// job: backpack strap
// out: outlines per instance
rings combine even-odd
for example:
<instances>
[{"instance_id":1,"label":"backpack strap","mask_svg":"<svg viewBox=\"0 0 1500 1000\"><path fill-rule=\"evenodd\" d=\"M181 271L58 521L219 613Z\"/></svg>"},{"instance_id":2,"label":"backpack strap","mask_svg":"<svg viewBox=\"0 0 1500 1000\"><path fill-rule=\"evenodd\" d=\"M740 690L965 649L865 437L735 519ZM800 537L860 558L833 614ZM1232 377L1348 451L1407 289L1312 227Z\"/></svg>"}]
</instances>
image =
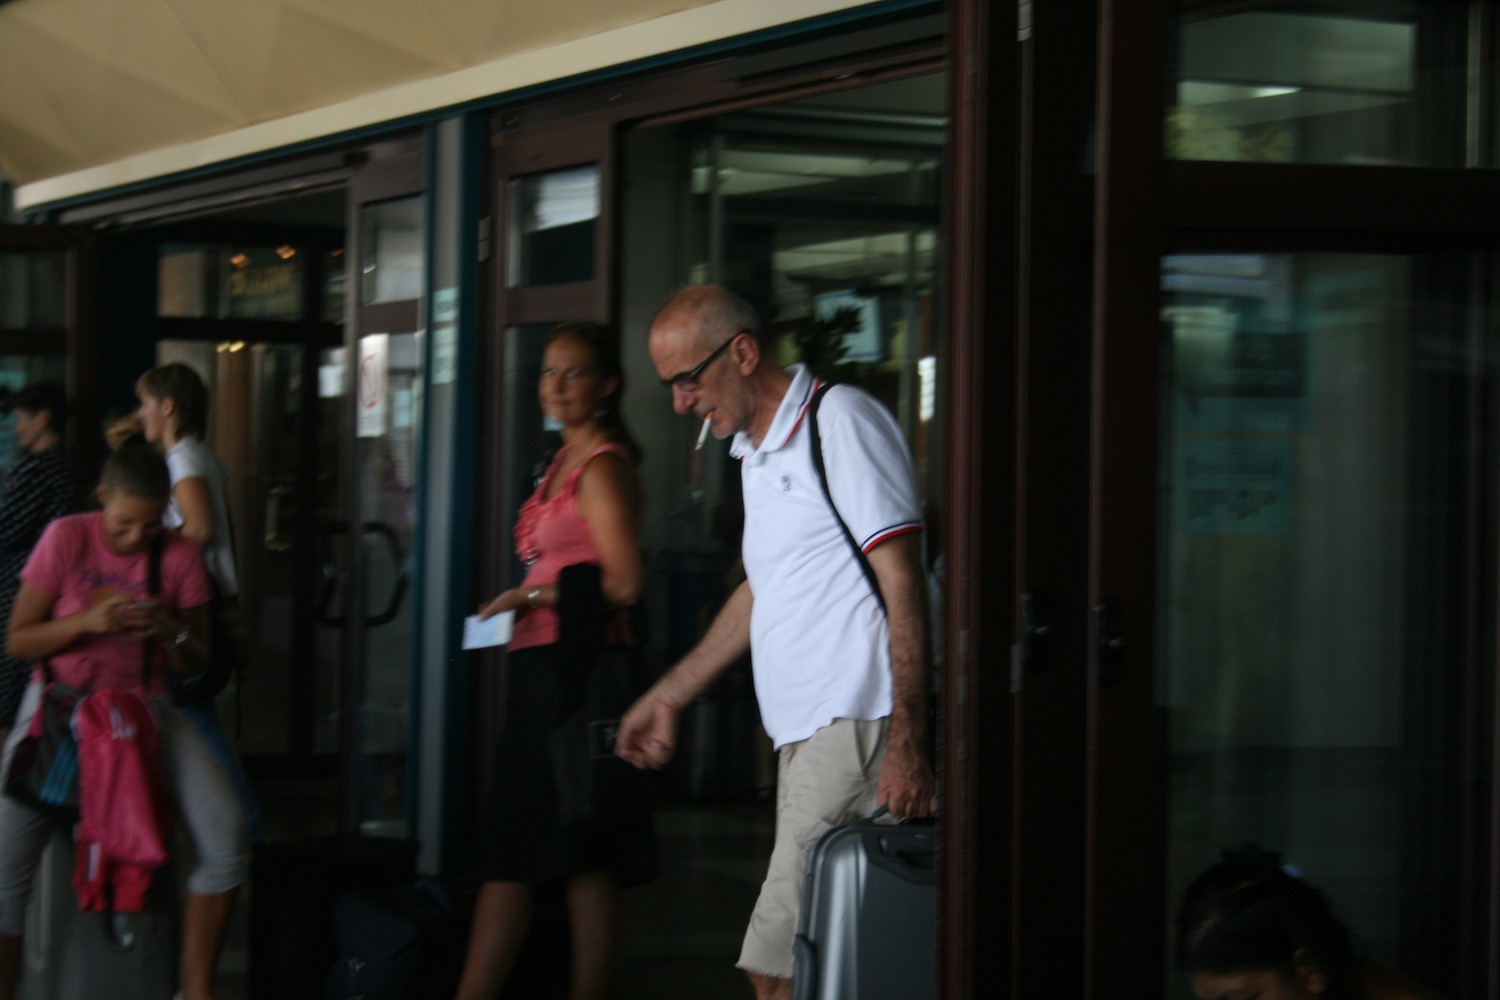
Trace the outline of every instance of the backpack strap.
<instances>
[{"instance_id":1,"label":"backpack strap","mask_svg":"<svg viewBox=\"0 0 1500 1000\"><path fill-rule=\"evenodd\" d=\"M147 587L148 597L159 599L162 589L162 562L165 539L164 533L158 532L149 543L147 567ZM142 640L143 660L142 687L149 690L155 644L155 634L149 634Z\"/></svg>"},{"instance_id":2,"label":"backpack strap","mask_svg":"<svg viewBox=\"0 0 1500 1000\"><path fill-rule=\"evenodd\" d=\"M817 418L817 413L823 398L835 383L824 382L815 390L808 410L809 434L812 460L824 494L846 541L869 584L883 614L888 614L878 579L866 555L855 539L840 513L832 496L826 471Z\"/></svg>"}]
</instances>

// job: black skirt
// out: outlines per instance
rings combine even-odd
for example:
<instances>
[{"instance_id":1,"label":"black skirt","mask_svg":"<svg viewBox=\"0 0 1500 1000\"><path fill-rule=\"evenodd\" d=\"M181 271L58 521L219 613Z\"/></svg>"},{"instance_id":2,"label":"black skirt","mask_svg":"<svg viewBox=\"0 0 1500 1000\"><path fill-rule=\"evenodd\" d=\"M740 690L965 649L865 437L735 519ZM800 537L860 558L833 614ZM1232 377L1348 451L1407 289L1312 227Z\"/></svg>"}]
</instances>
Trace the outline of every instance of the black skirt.
<instances>
[{"instance_id":1,"label":"black skirt","mask_svg":"<svg viewBox=\"0 0 1500 1000\"><path fill-rule=\"evenodd\" d=\"M637 689L638 653L628 647L606 646L586 669L569 669L553 644L508 653L504 720L495 747L494 777L481 821L478 873L483 880L539 883L587 872L612 871L622 889L651 880L656 874L652 776L601 750L599 734L627 708Z\"/></svg>"}]
</instances>

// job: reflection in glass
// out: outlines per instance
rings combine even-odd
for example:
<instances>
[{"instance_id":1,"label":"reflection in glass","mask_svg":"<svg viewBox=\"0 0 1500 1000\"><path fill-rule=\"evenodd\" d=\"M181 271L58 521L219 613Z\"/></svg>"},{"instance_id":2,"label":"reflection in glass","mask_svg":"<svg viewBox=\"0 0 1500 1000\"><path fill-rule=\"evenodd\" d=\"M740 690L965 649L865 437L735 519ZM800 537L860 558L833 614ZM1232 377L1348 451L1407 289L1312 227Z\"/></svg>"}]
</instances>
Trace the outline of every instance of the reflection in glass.
<instances>
[{"instance_id":1,"label":"reflection in glass","mask_svg":"<svg viewBox=\"0 0 1500 1000\"><path fill-rule=\"evenodd\" d=\"M362 756L359 810L363 832L400 836L405 832L406 758L410 719L412 617L409 587L416 520L416 467L423 388L422 357L423 339L418 333L383 334L385 355L378 392L380 415L373 427L360 419L361 480L357 485L361 521L364 639L360 750Z\"/></svg>"},{"instance_id":2,"label":"reflection in glass","mask_svg":"<svg viewBox=\"0 0 1500 1000\"><path fill-rule=\"evenodd\" d=\"M518 178L510 182L510 205L508 231L509 287L527 287L589 281L595 274L595 230L600 208L600 178L598 166L588 165Z\"/></svg>"},{"instance_id":3,"label":"reflection in glass","mask_svg":"<svg viewBox=\"0 0 1500 1000\"><path fill-rule=\"evenodd\" d=\"M1424 106L1462 107L1462 64L1442 61L1444 49L1462 51L1462 46L1434 44L1434 36L1464 33L1461 21L1448 30L1436 14L1411 3L1353 5L1315 10L1300 2L1212 7L1181 0L1176 24L1176 81L1166 125L1168 154L1177 159L1313 163L1454 165L1461 146L1440 135L1444 126L1437 116L1423 113Z\"/></svg>"},{"instance_id":4,"label":"reflection in glass","mask_svg":"<svg viewBox=\"0 0 1500 1000\"><path fill-rule=\"evenodd\" d=\"M66 251L0 251L0 329L45 328L62 328L66 323Z\"/></svg>"},{"instance_id":5,"label":"reflection in glass","mask_svg":"<svg viewBox=\"0 0 1500 1000\"><path fill-rule=\"evenodd\" d=\"M275 246L165 245L161 247L158 257L158 316L177 318L299 320L303 309L303 251L289 244Z\"/></svg>"},{"instance_id":6,"label":"reflection in glass","mask_svg":"<svg viewBox=\"0 0 1500 1000\"><path fill-rule=\"evenodd\" d=\"M336 635L320 635L312 660L296 663L287 644L293 634L298 600L314 590L309 580L298 586L297 513L315 500L305 495L298 467L298 449L284 446L301 437L308 417L300 410L301 347L253 344L229 357L220 356L219 378L233 373L249 393L249 403L216 422L218 454L241 456L231 467L241 605L248 624L247 675L258 679L242 691L240 749L245 754L286 754L292 749L290 724L299 678L329 678L337 661ZM232 401L225 392L214 397L222 412ZM322 467L335 470L338 463L328 460ZM306 689L309 694L321 686L315 682Z\"/></svg>"},{"instance_id":7,"label":"reflection in glass","mask_svg":"<svg viewBox=\"0 0 1500 1000\"><path fill-rule=\"evenodd\" d=\"M420 195L370 205L362 209L361 228L363 235L363 251L362 302L367 305L413 300L421 297L425 289L423 207Z\"/></svg>"},{"instance_id":8,"label":"reflection in glass","mask_svg":"<svg viewBox=\"0 0 1500 1000\"><path fill-rule=\"evenodd\" d=\"M1350 255L1257 255L1170 256L1163 266L1170 376L1164 397L1162 560L1163 669L1158 689L1170 735L1167 909L1193 875L1214 861L1222 846L1253 840L1280 852L1326 890L1372 956L1414 970L1410 955L1432 956L1458 936L1464 910L1452 893L1463 877L1462 764L1475 750L1465 743L1464 616L1418 624L1425 608L1468 604L1464 552L1476 550L1478 528L1454 509L1474 476L1462 414L1480 373L1469 368L1461 308L1430 302L1429 275L1446 270L1421 258Z\"/></svg>"},{"instance_id":9,"label":"reflection in glass","mask_svg":"<svg viewBox=\"0 0 1500 1000\"><path fill-rule=\"evenodd\" d=\"M344 322L345 293L347 282L347 259L343 247L327 252L324 262L325 274L325 285L323 301L323 322L340 323Z\"/></svg>"},{"instance_id":10,"label":"reflection in glass","mask_svg":"<svg viewBox=\"0 0 1500 1000\"><path fill-rule=\"evenodd\" d=\"M346 533L333 532L331 527L344 520L349 501L345 450L353 439L351 407L346 403L352 377L348 365L349 350L344 347L319 349L316 428L319 462L315 496L321 560L325 574L332 573L332 580L320 585L320 598L324 596L322 588L331 585L336 588L327 605L318 609L321 615L338 615L346 605L338 587L347 555L342 548ZM339 667L346 630L319 620L316 631L319 674L314 694L316 705L313 750L319 754L335 754L338 750L340 713L343 693Z\"/></svg>"},{"instance_id":11,"label":"reflection in glass","mask_svg":"<svg viewBox=\"0 0 1500 1000\"><path fill-rule=\"evenodd\" d=\"M693 148L692 188L699 214L701 264L691 270L695 279L720 281L746 294L766 319L768 336L784 365L803 360L824 377L857 383L883 400L906 430L924 487L934 487L929 420L935 408L922 406L924 364L935 364L937 345L931 310L938 268L941 155L946 123L942 97L927 97L928 78L871 87L857 99L840 95L722 116L700 132Z\"/></svg>"}]
</instances>

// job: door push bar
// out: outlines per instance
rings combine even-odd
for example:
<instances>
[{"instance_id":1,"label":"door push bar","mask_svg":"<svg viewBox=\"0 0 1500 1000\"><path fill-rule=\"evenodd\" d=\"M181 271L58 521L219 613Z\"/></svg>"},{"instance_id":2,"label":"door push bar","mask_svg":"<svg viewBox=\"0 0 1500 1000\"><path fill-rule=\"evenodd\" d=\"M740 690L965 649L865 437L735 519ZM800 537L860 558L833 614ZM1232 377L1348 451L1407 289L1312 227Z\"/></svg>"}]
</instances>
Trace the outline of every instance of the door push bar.
<instances>
[{"instance_id":1,"label":"door push bar","mask_svg":"<svg viewBox=\"0 0 1500 1000\"><path fill-rule=\"evenodd\" d=\"M349 523L344 521L335 521L325 525L320 533L323 581L316 612L318 622L326 627L343 628L348 624L347 614L329 614L344 574L339 568L334 543L336 536L349 534ZM364 616L363 623L365 627L377 627L389 623L396 617L407 586L407 571L402 558L399 539L394 530L381 522L362 522L361 537L376 536L386 542L396 571L393 585L386 608L377 614Z\"/></svg>"}]
</instances>

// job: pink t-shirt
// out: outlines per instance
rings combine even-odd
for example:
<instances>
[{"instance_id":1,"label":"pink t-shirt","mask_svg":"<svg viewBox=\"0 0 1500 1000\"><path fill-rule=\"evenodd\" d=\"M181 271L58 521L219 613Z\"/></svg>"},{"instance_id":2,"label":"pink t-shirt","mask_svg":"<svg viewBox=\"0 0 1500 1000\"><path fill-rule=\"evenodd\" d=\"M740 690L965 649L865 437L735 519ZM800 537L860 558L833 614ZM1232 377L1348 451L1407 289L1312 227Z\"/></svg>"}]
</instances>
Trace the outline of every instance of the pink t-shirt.
<instances>
[{"instance_id":1,"label":"pink t-shirt","mask_svg":"<svg viewBox=\"0 0 1500 1000\"><path fill-rule=\"evenodd\" d=\"M515 533L517 554L523 561L532 560L521 586L527 588L556 582L564 566L580 564L599 564L600 557L587 524L578 512L577 487L583 471L594 457L606 453L615 453L630 460L630 453L624 445L610 441L596 449L587 459L571 472L561 489L550 499L545 499L545 493L557 467L567 452L566 446L559 450L537 490L522 506L518 515ZM551 606L542 606L519 613L508 647L514 649L557 643L559 630L557 609Z\"/></svg>"},{"instance_id":2,"label":"pink t-shirt","mask_svg":"<svg viewBox=\"0 0 1500 1000\"><path fill-rule=\"evenodd\" d=\"M103 534L102 513L97 511L56 519L46 528L21 573L22 583L55 596L52 618L61 618L87 609L113 593L122 593L138 600L148 597L148 547L128 556L115 553ZM56 679L74 688L130 690L141 686L143 658L141 639L124 633L83 636L66 649L48 658ZM196 545L173 530L164 532L160 599L169 614L208 603L211 589ZM156 644L148 693L165 692L168 668L160 642Z\"/></svg>"}]
</instances>

